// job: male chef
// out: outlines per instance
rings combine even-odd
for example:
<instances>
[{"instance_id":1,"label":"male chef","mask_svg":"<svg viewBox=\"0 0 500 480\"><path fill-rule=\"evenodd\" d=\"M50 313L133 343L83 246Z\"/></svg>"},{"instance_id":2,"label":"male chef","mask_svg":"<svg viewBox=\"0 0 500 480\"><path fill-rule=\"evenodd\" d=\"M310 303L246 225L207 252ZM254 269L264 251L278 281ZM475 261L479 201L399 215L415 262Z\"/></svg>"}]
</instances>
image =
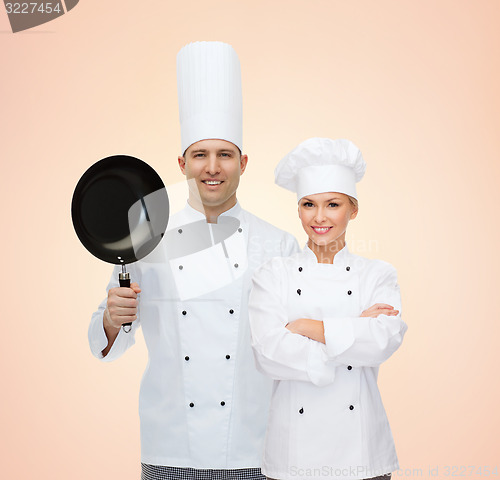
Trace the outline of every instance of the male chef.
<instances>
[{"instance_id":1,"label":"male chef","mask_svg":"<svg viewBox=\"0 0 500 480\"><path fill-rule=\"evenodd\" d=\"M189 193L186 207L170 219L167 233L152 254L127 268L134 282L130 288L118 288L119 267L115 268L108 286L108 296L93 315L89 329L89 341L93 354L104 361L115 360L134 344L134 333L141 325L149 354L149 360L141 385L139 404L141 427L141 447L142 479L264 479L259 469L272 383L256 370L251 347L247 308L251 277L254 270L272 256L288 256L299 250L295 238L242 209L236 197L240 176L246 169L248 158L242 154L242 108L240 67L238 57L231 46L220 42L196 42L183 47L177 55L177 71L182 154L177 161L187 179ZM131 331L120 325L132 321Z\"/></svg>"}]
</instances>

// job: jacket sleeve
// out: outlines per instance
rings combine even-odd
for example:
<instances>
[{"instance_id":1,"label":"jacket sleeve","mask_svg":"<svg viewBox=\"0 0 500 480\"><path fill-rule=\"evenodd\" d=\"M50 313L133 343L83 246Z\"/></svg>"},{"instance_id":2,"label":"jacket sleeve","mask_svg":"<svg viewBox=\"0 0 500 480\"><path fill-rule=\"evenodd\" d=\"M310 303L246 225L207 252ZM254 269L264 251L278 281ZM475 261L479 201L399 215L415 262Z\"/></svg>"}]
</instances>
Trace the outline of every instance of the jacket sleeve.
<instances>
[{"instance_id":1,"label":"jacket sleeve","mask_svg":"<svg viewBox=\"0 0 500 480\"><path fill-rule=\"evenodd\" d=\"M323 318L327 353L332 358L343 364L348 364L354 366L377 366L389 358L401 345L407 326L401 317L401 300L396 271L389 263L379 261L374 272L362 279L367 292L363 308L364 310L377 303L385 303L393 306L400 313L396 316L380 315L375 318L365 317L343 318Z\"/></svg>"},{"instance_id":2,"label":"jacket sleeve","mask_svg":"<svg viewBox=\"0 0 500 480\"><path fill-rule=\"evenodd\" d=\"M328 357L325 345L298 334L291 333L286 327L289 320L286 309L286 297L283 291L283 283L286 277L286 271L281 258L276 258L263 265L254 275L249 301L249 315L253 349L258 370L276 380L300 380L310 382L319 386L325 385L333 382L335 377L335 367L341 364Z\"/></svg>"},{"instance_id":3,"label":"jacket sleeve","mask_svg":"<svg viewBox=\"0 0 500 480\"><path fill-rule=\"evenodd\" d=\"M108 343L103 324L103 315L107 302L107 296L100 304L97 310L92 315L88 331L88 336L90 348L93 355L100 360L107 362L117 359L129 348L135 343L135 333L140 325L139 313L138 319L132 322L132 328L128 333L124 332L122 327L119 332L108 354L104 357L102 352ZM110 280L105 291L119 286L118 276L122 267L115 266ZM131 273L133 281L137 281Z\"/></svg>"}]
</instances>

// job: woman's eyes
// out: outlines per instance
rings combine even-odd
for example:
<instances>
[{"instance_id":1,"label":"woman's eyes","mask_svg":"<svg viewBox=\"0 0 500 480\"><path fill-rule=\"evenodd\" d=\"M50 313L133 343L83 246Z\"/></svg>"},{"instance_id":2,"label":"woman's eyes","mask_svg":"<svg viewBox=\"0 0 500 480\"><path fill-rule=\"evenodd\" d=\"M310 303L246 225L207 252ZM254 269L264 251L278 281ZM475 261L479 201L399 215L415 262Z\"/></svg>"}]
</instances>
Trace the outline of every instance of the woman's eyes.
<instances>
[{"instance_id":1,"label":"woman's eyes","mask_svg":"<svg viewBox=\"0 0 500 480\"><path fill-rule=\"evenodd\" d=\"M313 207L314 205L313 203L309 202L304 202L303 205L305 207ZM338 207L339 205L338 203L332 202L327 206L332 207Z\"/></svg>"}]
</instances>

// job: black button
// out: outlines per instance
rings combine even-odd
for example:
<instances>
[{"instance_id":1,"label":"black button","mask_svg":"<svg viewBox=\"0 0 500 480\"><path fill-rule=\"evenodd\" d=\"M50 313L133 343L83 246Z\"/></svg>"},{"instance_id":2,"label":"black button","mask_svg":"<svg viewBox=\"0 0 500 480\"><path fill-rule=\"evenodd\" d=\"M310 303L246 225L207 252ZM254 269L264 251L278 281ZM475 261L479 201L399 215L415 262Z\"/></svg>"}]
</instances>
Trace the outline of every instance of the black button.
<instances>
[{"instance_id":1,"label":"black button","mask_svg":"<svg viewBox=\"0 0 500 480\"><path fill-rule=\"evenodd\" d=\"M352 370L352 366L348 365L350 366L347 366L348 371L349 370Z\"/></svg>"},{"instance_id":2,"label":"black button","mask_svg":"<svg viewBox=\"0 0 500 480\"><path fill-rule=\"evenodd\" d=\"M230 355L226 355L226 359L230 359Z\"/></svg>"},{"instance_id":3,"label":"black button","mask_svg":"<svg viewBox=\"0 0 500 480\"><path fill-rule=\"evenodd\" d=\"M178 268L180 269L178 270L180 270L184 269L183 268L182 264L181 266L180 264Z\"/></svg>"},{"instance_id":4,"label":"black button","mask_svg":"<svg viewBox=\"0 0 500 480\"><path fill-rule=\"evenodd\" d=\"M303 268L301 267L299 267L298 270L300 272L302 272Z\"/></svg>"},{"instance_id":5,"label":"black button","mask_svg":"<svg viewBox=\"0 0 500 480\"><path fill-rule=\"evenodd\" d=\"M353 404L352 406L351 404L349 407L350 410L353 410L354 408Z\"/></svg>"},{"instance_id":6,"label":"black button","mask_svg":"<svg viewBox=\"0 0 500 480\"><path fill-rule=\"evenodd\" d=\"M185 311L186 310L182 311L182 315L186 315L188 313Z\"/></svg>"},{"instance_id":7,"label":"black button","mask_svg":"<svg viewBox=\"0 0 500 480\"><path fill-rule=\"evenodd\" d=\"M303 408L302 407L299 411L300 414L303 414L304 412Z\"/></svg>"},{"instance_id":8,"label":"black button","mask_svg":"<svg viewBox=\"0 0 500 480\"><path fill-rule=\"evenodd\" d=\"M240 232L241 234L242 230L241 228L240 228L238 228L238 232Z\"/></svg>"},{"instance_id":9,"label":"black button","mask_svg":"<svg viewBox=\"0 0 500 480\"><path fill-rule=\"evenodd\" d=\"M349 294L347 295L351 295L352 293L352 292L350 289L347 293Z\"/></svg>"},{"instance_id":10,"label":"black button","mask_svg":"<svg viewBox=\"0 0 500 480\"><path fill-rule=\"evenodd\" d=\"M194 407L194 403L191 402L189 405L191 408Z\"/></svg>"},{"instance_id":11,"label":"black button","mask_svg":"<svg viewBox=\"0 0 500 480\"><path fill-rule=\"evenodd\" d=\"M185 356L185 360L188 361L189 361L190 356L189 358L189 356Z\"/></svg>"},{"instance_id":12,"label":"black button","mask_svg":"<svg viewBox=\"0 0 500 480\"><path fill-rule=\"evenodd\" d=\"M234 312L233 308L232 310L231 308L229 311L230 314L233 314Z\"/></svg>"},{"instance_id":13,"label":"black button","mask_svg":"<svg viewBox=\"0 0 500 480\"><path fill-rule=\"evenodd\" d=\"M350 266L347 266L346 269L348 271L350 271Z\"/></svg>"},{"instance_id":14,"label":"black button","mask_svg":"<svg viewBox=\"0 0 500 480\"><path fill-rule=\"evenodd\" d=\"M235 265L234 263L234 267L237 268L240 266L236 263Z\"/></svg>"},{"instance_id":15,"label":"black button","mask_svg":"<svg viewBox=\"0 0 500 480\"><path fill-rule=\"evenodd\" d=\"M182 229L178 229L178 233L180 234L184 231Z\"/></svg>"},{"instance_id":16,"label":"black button","mask_svg":"<svg viewBox=\"0 0 500 480\"><path fill-rule=\"evenodd\" d=\"M297 292L298 295L301 295L301 289L298 289Z\"/></svg>"},{"instance_id":17,"label":"black button","mask_svg":"<svg viewBox=\"0 0 500 480\"><path fill-rule=\"evenodd\" d=\"M221 401L221 406L225 406L225 401Z\"/></svg>"}]
</instances>

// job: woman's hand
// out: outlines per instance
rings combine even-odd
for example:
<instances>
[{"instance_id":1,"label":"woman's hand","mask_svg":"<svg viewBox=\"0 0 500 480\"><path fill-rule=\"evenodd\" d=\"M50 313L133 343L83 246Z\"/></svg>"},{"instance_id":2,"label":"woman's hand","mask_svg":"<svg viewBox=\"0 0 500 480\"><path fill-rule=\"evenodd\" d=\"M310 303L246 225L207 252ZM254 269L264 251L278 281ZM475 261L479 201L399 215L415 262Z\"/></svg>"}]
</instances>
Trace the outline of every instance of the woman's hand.
<instances>
[{"instance_id":1,"label":"woman's hand","mask_svg":"<svg viewBox=\"0 0 500 480\"><path fill-rule=\"evenodd\" d=\"M300 318L288 323L285 328L286 328L293 333L299 334L307 337L318 342L325 343L324 330L323 322L317 320L305 318Z\"/></svg>"},{"instance_id":2,"label":"woman's hand","mask_svg":"<svg viewBox=\"0 0 500 480\"><path fill-rule=\"evenodd\" d=\"M391 316L395 316L399 314L399 310L395 310L393 306L387 304L377 303L365 310L360 316L363 317L369 317L376 318L382 314Z\"/></svg>"},{"instance_id":3,"label":"woman's hand","mask_svg":"<svg viewBox=\"0 0 500 480\"><path fill-rule=\"evenodd\" d=\"M300 318L290 322L284 327L293 333L302 335L319 342L326 343L324 333L324 326L322 321L306 318ZM371 317L375 318L382 314L391 316L395 316L399 314L399 310L395 310L393 306L386 304L377 303L361 313L361 317Z\"/></svg>"}]
</instances>

